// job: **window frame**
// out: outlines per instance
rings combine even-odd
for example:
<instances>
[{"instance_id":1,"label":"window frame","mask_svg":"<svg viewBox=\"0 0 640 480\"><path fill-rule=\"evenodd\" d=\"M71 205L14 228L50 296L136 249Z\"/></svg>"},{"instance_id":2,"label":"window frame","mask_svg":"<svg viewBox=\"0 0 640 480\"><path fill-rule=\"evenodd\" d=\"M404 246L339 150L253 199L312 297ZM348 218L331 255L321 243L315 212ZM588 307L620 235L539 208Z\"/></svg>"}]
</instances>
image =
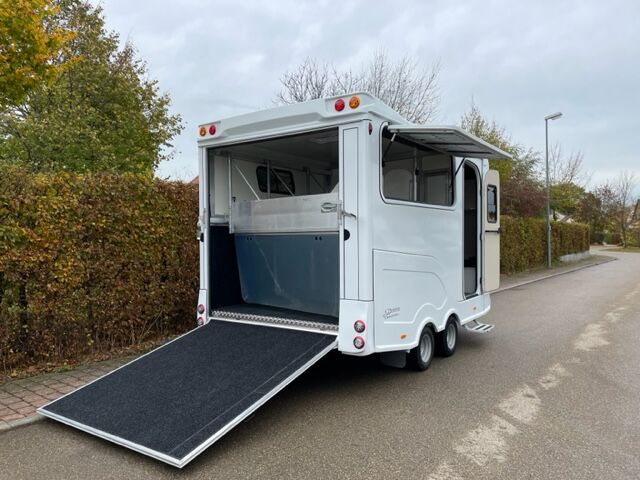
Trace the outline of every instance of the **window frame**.
<instances>
[{"instance_id":1,"label":"window frame","mask_svg":"<svg viewBox=\"0 0 640 480\"><path fill-rule=\"evenodd\" d=\"M487 212L486 216L487 220L487 223L494 224L498 224L498 189L497 185L491 184L487 184L487 189L486 193L487 197ZM490 217L492 213L490 209L491 204L489 202L490 199L489 192L493 188L494 197L494 201L493 205L495 209L493 213L493 217Z\"/></svg>"},{"instance_id":2,"label":"window frame","mask_svg":"<svg viewBox=\"0 0 640 480\"><path fill-rule=\"evenodd\" d=\"M378 190L383 203L391 205L400 205L423 208L452 211L456 210L457 196L457 191L456 182L457 178L456 171L456 156L432 149L430 150L449 156L451 167L451 186L452 190L451 195L451 205L441 205L409 200L403 200L386 197L384 193L384 171L382 163L382 157L384 153L383 142L385 129L388 127L389 123L383 123L380 128L378 138L379 147L378 152L378 167L379 175ZM409 143L420 149L425 150L425 147L403 138L404 141ZM414 172L413 179L419 178Z\"/></svg>"}]
</instances>

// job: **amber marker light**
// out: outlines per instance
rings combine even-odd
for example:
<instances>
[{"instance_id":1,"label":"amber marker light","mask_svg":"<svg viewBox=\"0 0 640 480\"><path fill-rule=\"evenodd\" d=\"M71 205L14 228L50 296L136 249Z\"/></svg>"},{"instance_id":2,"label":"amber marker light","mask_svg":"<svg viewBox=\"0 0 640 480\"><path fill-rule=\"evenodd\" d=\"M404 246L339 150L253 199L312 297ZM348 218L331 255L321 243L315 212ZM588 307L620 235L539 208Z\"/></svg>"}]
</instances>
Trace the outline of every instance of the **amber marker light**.
<instances>
[{"instance_id":1,"label":"amber marker light","mask_svg":"<svg viewBox=\"0 0 640 480\"><path fill-rule=\"evenodd\" d=\"M354 96L350 98L349 103L350 108L353 109L357 108L360 104L360 100L358 96Z\"/></svg>"}]
</instances>

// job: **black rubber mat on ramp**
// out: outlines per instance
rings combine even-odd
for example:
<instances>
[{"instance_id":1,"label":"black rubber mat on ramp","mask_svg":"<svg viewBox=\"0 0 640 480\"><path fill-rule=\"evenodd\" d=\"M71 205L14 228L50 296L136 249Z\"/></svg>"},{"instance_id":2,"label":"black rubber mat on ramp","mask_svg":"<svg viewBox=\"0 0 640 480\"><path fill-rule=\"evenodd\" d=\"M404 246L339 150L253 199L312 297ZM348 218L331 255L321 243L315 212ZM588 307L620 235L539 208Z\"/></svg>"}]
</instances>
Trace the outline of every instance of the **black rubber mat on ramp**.
<instances>
[{"instance_id":1,"label":"black rubber mat on ramp","mask_svg":"<svg viewBox=\"0 0 640 480\"><path fill-rule=\"evenodd\" d=\"M159 348L123 367L41 408L40 413L174 465L182 467L331 349L336 343L336 336L304 331L220 321L213 321Z\"/></svg>"}]
</instances>

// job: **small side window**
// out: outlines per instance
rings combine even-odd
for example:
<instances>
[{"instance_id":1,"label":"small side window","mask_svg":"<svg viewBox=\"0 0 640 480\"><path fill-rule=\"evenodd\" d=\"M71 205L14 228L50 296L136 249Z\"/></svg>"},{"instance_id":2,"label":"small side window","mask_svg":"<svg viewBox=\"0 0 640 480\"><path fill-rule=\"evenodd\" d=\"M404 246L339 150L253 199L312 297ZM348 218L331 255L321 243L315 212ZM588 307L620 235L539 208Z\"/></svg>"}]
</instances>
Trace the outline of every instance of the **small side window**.
<instances>
[{"instance_id":1,"label":"small side window","mask_svg":"<svg viewBox=\"0 0 640 480\"><path fill-rule=\"evenodd\" d=\"M295 185L292 172L285 170L272 168L270 172L270 189L272 194L295 195ZM265 193L268 192L267 173L267 167L263 166L259 166L256 170L258 184L260 191Z\"/></svg>"},{"instance_id":2,"label":"small side window","mask_svg":"<svg viewBox=\"0 0 640 480\"><path fill-rule=\"evenodd\" d=\"M494 185L487 185L487 221L490 223L497 223L497 187Z\"/></svg>"}]
</instances>

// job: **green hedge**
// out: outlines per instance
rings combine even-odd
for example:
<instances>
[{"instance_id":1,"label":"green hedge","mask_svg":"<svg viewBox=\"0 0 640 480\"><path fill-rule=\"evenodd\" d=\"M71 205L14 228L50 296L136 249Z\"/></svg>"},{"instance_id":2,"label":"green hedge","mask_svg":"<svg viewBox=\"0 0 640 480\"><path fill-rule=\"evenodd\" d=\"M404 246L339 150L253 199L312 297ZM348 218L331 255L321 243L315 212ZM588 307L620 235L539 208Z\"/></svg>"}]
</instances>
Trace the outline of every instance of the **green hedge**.
<instances>
[{"instance_id":1,"label":"green hedge","mask_svg":"<svg viewBox=\"0 0 640 480\"><path fill-rule=\"evenodd\" d=\"M84 174L27 174L20 170L3 168L0 172L0 355L4 371L36 363L72 361L83 355L110 351L184 331L193 326L198 284L198 244L194 237L197 214L197 186L161 181L133 175Z\"/></svg>"},{"instance_id":2,"label":"green hedge","mask_svg":"<svg viewBox=\"0 0 640 480\"><path fill-rule=\"evenodd\" d=\"M514 218L502 215L501 220L502 233L501 238L501 269L502 273L510 274L527 270L544 265L546 260L546 246L545 223L544 219L538 218ZM554 261L563 255L581 252L589 250L589 225L577 223L570 223L552 222L552 254Z\"/></svg>"},{"instance_id":3,"label":"green hedge","mask_svg":"<svg viewBox=\"0 0 640 480\"><path fill-rule=\"evenodd\" d=\"M131 175L84 174L29 174L18 169L2 168L0 172L0 357L4 371L35 364L75 361L84 356L136 345L184 331L193 326L198 283L198 243L194 240L197 217L197 186ZM543 265L545 257L544 223L542 219L517 219L502 216L502 272L511 273ZM588 226L577 224L553 224L554 256L587 250L589 246Z\"/></svg>"}]
</instances>

